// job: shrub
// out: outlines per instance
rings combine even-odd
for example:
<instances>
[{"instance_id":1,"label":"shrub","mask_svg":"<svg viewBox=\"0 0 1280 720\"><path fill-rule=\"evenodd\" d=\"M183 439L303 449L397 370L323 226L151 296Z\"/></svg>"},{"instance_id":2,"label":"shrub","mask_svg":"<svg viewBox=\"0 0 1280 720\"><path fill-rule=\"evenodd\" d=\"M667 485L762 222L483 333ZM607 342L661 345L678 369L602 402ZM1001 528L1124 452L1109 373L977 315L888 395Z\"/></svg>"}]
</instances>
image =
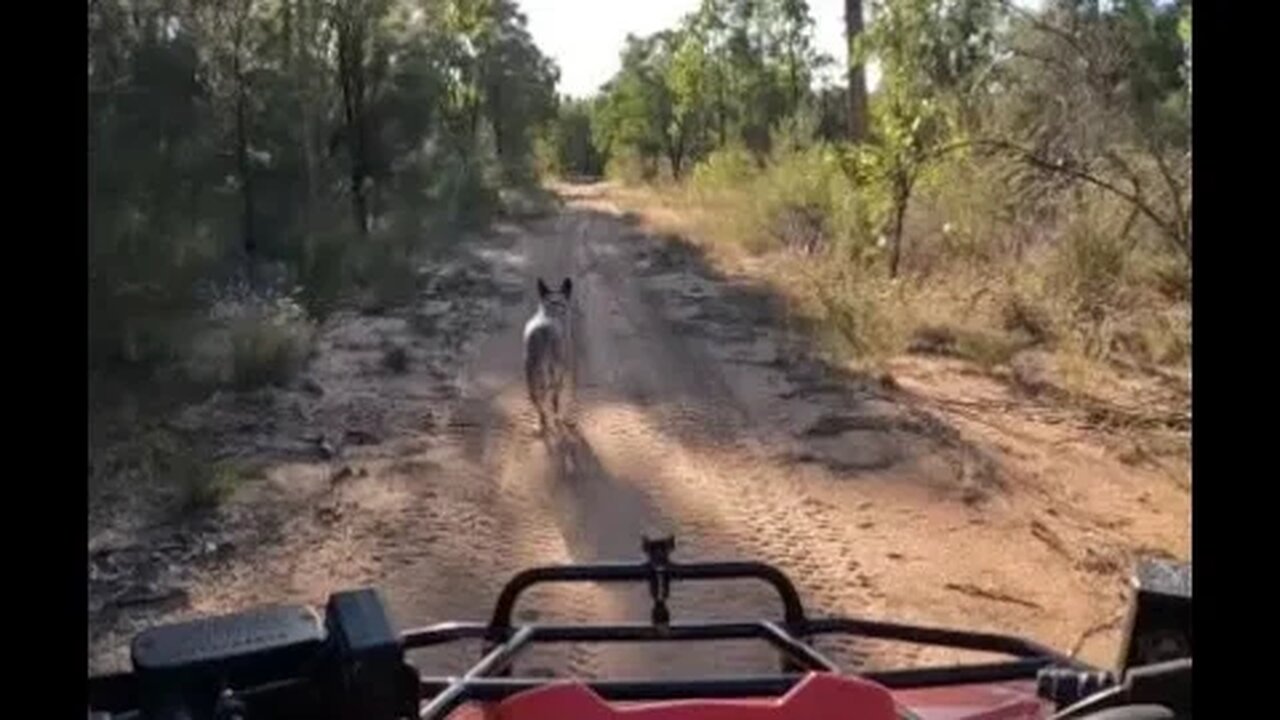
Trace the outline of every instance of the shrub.
<instances>
[{"instance_id":1,"label":"shrub","mask_svg":"<svg viewBox=\"0 0 1280 720\"><path fill-rule=\"evenodd\" d=\"M188 375L192 380L205 383L230 384L242 390L269 384L283 385L305 364L314 338L315 326L293 295L259 296L242 285L233 285L219 293L212 302L205 329L197 334L186 359Z\"/></svg>"}]
</instances>

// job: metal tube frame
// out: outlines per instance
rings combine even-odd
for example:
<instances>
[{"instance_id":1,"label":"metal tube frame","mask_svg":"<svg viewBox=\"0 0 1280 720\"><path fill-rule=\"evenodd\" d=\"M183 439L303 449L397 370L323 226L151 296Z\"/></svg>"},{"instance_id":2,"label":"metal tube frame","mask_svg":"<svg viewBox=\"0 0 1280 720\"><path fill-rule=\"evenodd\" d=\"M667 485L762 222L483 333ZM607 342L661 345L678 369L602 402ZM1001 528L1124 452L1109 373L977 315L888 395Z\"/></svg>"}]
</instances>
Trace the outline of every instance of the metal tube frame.
<instances>
[{"instance_id":1,"label":"metal tube frame","mask_svg":"<svg viewBox=\"0 0 1280 720\"><path fill-rule=\"evenodd\" d=\"M756 562L678 563L668 559L674 543L673 539L644 540L645 562L538 567L520 572L503 588L489 623L447 623L406 631L403 636L405 651L465 640L483 640L487 646L483 659L460 677L420 676L420 697L427 701L420 718L438 720L465 702L492 702L546 684L545 678L509 678L510 668L521 651L534 644L597 642L673 642L760 639L776 648L784 660L783 673L754 677L665 680L609 680L584 683L605 700L644 700L697 698L765 697L783 695L807 672L843 672L840 668L806 641L816 636L839 635L949 647L1011 656L1009 661L861 673L864 677L892 689L915 688L1034 679L1040 669L1054 665L1087 670L1088 666L1039 644L1017 637L849 618L808 618L793 583L776 567ZM636 623L587 625L511 624L514 608L521 594L538 583L647 582L653 602L652 624ZM783 621L671 623L666 603L671 581L753 579L768 583L778 594L783 610Z\"/></svg>"},{"instance_id":2,"label":"metal tube frame","mask_svg":"<svg viewBox=\"0 0 1280 720\"><path fill-rule=\"evenodd\" d=\"M420 718L438 720L466 701L492 702L547 683L543 678L496 677L497 672L509 668L521 651L535 644L587 642L673 642L760 639L776 647L801 672L753 677L679 680L609 680L584 683L606 700L640 700L774 696L784 694L807 672L843 672L835 663L777 623L762 621L730 623L678 623L663 627L645 624L567 625L522 625L509 640L490 649L484 658L502 657L502 664L483 661L460 677L420 677L420 697L430 701ZM1035 679L1038 670L1052 665L1088 669L1084 664L1031 642L1014 637L841 618L812 619L802 628L804 636L841 635L901 641L1012 655L1010 661L869 672L860 675L892 689L916 688ZM489 639L490 627L484 624L449 623L405 632L405 650L420 649L468 639Z\"/></svg>"}]
</instances>

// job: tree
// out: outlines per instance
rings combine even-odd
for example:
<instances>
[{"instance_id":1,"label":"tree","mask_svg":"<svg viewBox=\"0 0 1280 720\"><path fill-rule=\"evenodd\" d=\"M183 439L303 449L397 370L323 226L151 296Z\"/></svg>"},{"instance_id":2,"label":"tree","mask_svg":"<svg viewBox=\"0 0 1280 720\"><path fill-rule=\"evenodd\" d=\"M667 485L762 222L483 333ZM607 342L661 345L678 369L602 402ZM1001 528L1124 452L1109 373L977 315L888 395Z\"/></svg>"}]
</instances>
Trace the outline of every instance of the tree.
<instances>
[{"instance_id":1,"label":"tree","mask_svg":"<svg viewBox=\"0 0 1280 720\"><path fill-rule=\"evenodd\" d=\"M511 0L450 0L441 21L454 39L447 63L458 78L453 87L453 104L456 111L457 138L467 149L478 142L483 124L491 131L497 158L508 181L528 178L534 129L541 126L553 116L555 109L554 89L559 70L535 45L527 29L527 20Z\"/></svg>"},{"instance_id":2,"label":"tree","mask_svg":"<svg viewBox=\"0 0 1280 720\"><path fill-rule=\"evenodd\" d=\"M847 51L848 79L847 93L848 113L847 117L849 141L856 143L864 141L867 136L868 127L867 94L864 65L855 49L864 29L863 0L845 0L845 34Z\"/></svg>"},{"instance_id":3,"label":"tree","mask_svg":"<svg viewBox=\"0 0 1280 720\"><path fill-rule=\"evenodd\" d=\"M592 101L564 98L559 101L555 119L551 122L548 132L551 172L558 175L572 177L579 176L598 177L603 173L605 157L592 138Z\"/></svg>"},{"instance_id":4,"label":"tree","mask_svg":"<svg viewBox=\"0 0 1280 720\"><path fill-rule=\"evenodd\" d=\"M370 101L369 72L377 51L372 33L376 13L385 9L377 0L338 0L331 5L330 18L335 34L337 49L337 73L340 87L344 124L341 135L348 152L350 187L353 215L360 234L367 237L369 231L369 184L372 180L371 139L373 120L368 112Z\"/></svg>"},{"instance_id":5,"label":"tree","mask_svg":"<svg viewBox=\"0 0 1280 720\"><path fill-rule=\"evenodd\" d=\"M647 172L655 172L657 158L661 156L674 157L673 172L678 172L677 166L682 158L680 144L671 134L678 129L674 121L673 94L667 82L670 65L670 48L673 38L669 31L645 38L628 36L622 55L622 68L605 87L606 100L598 113L597 122L600 145L615 151L623 149L633 152L648 166Z\"/></svg>"},{"instance_id":6,"label":"tree","mask_svg":"<svg viewBox=\"0 0 1280 720\"><path fill-rule=\"evenodd\" d=\"M812 81L816 69L826 60L813 49L813 21L805 0L704 0L697 11L683 18L677 27L643 38L629 38L622 54L622 68L602 91L603 100L594 119L599 147L636 153L648 165L661 153L678 178L690 164L731 142L739 142L755 152L761 163L771 148L771 136L786 119L808 109L813 102Z\"/></svg>"},{"instance_id":7,"label":"tree","mask_svg":"<svg viewBox=\"0 0 1280 720\"><path fill-rule=\"evenodd\" d=\"M851 152L852 171L863 179L884 184L889 194L888 234L890 247L889 276L897 277L901 264L904 218L917 181L933 160L955 145L965 127L967 104L982 91L979 83L994 55L986 32L981 30L990 16L988 3L983 0L887 0L873 4L873 20L857 50L860 62L874 54L882 69L881 85L872 114L873 143Z\"/></svg>"},{"instance_id":8,"label":"tree","mask_svg":"<svg viewBox=\"0 0 1280 720\"><path fill-rule=\"evenodd\" d=\"M169 357L165 328L200 302L191 289L203 281L222 282L250 266L284 262L309 291L341 284L354 264L342 261L347 252L365 252L365 242L398 221L404 237L421 237L414 223L429 217L445 224L483 207L494 182L515 181L529 161L532 133L554 108L555 67L535 46L511 0L234 0L216 3L163 0L96 0L88 5L89 147L89 231L92 362L99 367L109 359L133 363ZM478 139L480 127L492 128L502 157L493 157Z\"/></svg>"},{"instance_id":9,"label":"tree","mask_svg":"<svg viewBox=\"0 0 1280 720\"><path fill-rule=\"evenodd\" d=\"M1123 233L1127 236L1139 217L1147 219L1163 236L1171 248L1189 258L1191 243L1190 202L1190 133L1189 88L1185 69L1186 47L1178 29L1187 2L1168 4L1148 0L1126 0L1103 8L1063 2L1052 4L1040 15L1006 4L1015 21L1009 35L1010 60L1002 76L1006 86L1004 113L982 144L1009 154L1045 175L1097 188L1129 204L1131 211Z\"/></svg>"}]
</instances>

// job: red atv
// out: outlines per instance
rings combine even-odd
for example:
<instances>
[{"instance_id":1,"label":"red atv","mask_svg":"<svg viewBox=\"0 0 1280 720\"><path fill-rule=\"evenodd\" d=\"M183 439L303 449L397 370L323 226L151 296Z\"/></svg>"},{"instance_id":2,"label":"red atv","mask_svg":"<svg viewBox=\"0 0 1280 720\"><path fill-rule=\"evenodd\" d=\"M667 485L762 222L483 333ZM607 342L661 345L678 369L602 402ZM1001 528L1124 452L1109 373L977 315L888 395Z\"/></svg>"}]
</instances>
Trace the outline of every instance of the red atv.
<instances>
[{"instance_id":1,"label":"red atv","mask_svg":"<svg viewBox=\"0 0 1280 720\"><path fill-rule=\"evenodd\" d=\"M777 568L758 562L683 563L672 560L673 539L644 540L644 562L542 567L522 571L503 588L489 624L452 622L396 633L377 591L365 589L335 594L328 601L323 623L311 609L299 606L269 608L151 629L137 636L131 647L133 672L89 678L89 718L257 720L283 718L387 720L403 718L521 720L564 718L571 720L1053 720L1138 720L1191 717L1190 566L1150 563L1139 569L1122 667L1115 673L1087 667L1050 649L1020 638L849 618L809 618L791 581ZM511 668L522 651L541 643L670 642L756 639L772 644L782 657L777 675L713 679L583 681L512 677ZM647 582L653 605L651 624L568 625L513 624L512 615L518 596L533 585L562 582ZM784 611L779 621L672 623L666 601L673 581L744 579L762 580L776 590ZM813 638L832 635L883 639L1008 655L1005 662L849 674L810 645ZM425 677L405 661L406 651L479 638L487 644L482 658L461 677Z\"/></svg>"}]
</instances>

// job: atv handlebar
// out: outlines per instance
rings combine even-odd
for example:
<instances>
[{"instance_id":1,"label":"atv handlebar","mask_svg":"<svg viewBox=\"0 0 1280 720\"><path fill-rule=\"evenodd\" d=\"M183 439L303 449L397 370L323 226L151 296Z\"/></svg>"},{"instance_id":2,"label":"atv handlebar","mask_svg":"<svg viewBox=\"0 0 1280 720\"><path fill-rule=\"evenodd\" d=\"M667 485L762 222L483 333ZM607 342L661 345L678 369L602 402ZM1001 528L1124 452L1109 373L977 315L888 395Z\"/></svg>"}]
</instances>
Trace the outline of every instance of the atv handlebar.
<instances>
[{"instance_id":1,"label":"atv handlebar","mask_svg":"<svg viewBox=\"0 0 1280 720\"><path fill-rule=\"evenodd\" d=\"M534 585L550 583L583 582L647 582L654 605L651 614L653 625L663 626L669 623L669 611L666 605L671 580L692 580L757 579L769 584L777 593L783 605L785 623L792 628L803 627L807 619L798 593L790 579L776 567L759 562L678 563L669 558L676 545L673 537L650 539L646 537L641 543L647 561L635 563L609 563L531 568L519 573L501 590L490 624L492 631L500 635L510 631L513 609L520 595Z\"/></svg>"},{"instance_id":2,"label":"atv handlebar","mask_svg":"<svg viewBox=\"0 0 1280 720\"><path fill-rule=\"evenodd\" d=\"M133 672L89 679L89 707L114 719L297 718L444 718L462 703L495 701L546 682L541 679L508 677L520 652L535 644L760 639L772 645L783 658L783 672L777 675L672 681L601 681L587 684L606 701L781 695L806 672L840 672L840 668L805 641L814 636L836 634L942 646L1011 655L1012 661L867 673L862 676L894 689L1029 679L1046 667L1089 669L1068 657L1020 638L847 618L808 618L792 582L776 567L756 562L671 563L672 539L645 540L646 562L533 568L519 574L502 590L490 623L445 623L397 633L376 590L367 589L338 593L329 598L323 620L303 607L271 608L155 628L139 635L131 645ZM512 612L520 594L537 583L582 582L648 582L653 603L652 624L566 625L511 625ZM672 623L666 605L671 580L760 579L774 587L783 602L783 621ZM461 677L424 676L405 661L405 652L464 640L482 640L486 647L481 659Z\"/></svg>"}]
</instances>

